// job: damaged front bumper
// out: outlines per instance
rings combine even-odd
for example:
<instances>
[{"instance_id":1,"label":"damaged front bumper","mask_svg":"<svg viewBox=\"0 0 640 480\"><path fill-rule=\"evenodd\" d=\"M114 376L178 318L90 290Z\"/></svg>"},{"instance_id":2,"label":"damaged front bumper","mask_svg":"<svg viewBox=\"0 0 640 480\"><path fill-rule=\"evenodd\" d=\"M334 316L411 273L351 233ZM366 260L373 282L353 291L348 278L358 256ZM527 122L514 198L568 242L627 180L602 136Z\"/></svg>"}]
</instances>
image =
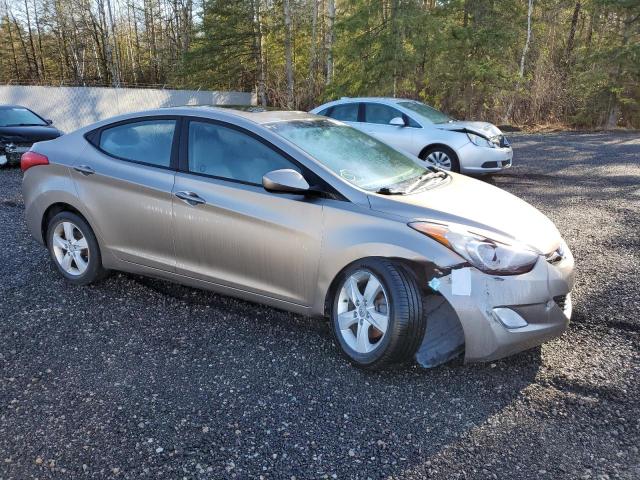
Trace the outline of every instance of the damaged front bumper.
<instances>
[{"instance_id":1,"label":"damaged front bumper","mask_svg":"<svg viewBox=\"0 0 640 480\"><path fill-rule=\"evenodd\" d=\"M416 357L421 365L429 367L442 363L461 351L464 344L465 362L475 362L495 360L539 345L562 334L568 326L572 308L570 293L574 282L574 258L567 248L564 256L551 262L541 257L531 271L525 274L509 276L488 275L472 267L455 269L431 283L441 296L433 296L425 337Z\"/></svg>"},{"instance_id":2,"label":"damaged front bumper","mask_svg":"<svg viewBox=\"0 0 640 480\"><path fill-rule=\"evenodd\" d=\"M16 165L20 164L22 154L26 152L31 148L32 144L16 144L10 143L8 144L0 145L0 167L6 165Z\"/></svg>"}]
</instances>

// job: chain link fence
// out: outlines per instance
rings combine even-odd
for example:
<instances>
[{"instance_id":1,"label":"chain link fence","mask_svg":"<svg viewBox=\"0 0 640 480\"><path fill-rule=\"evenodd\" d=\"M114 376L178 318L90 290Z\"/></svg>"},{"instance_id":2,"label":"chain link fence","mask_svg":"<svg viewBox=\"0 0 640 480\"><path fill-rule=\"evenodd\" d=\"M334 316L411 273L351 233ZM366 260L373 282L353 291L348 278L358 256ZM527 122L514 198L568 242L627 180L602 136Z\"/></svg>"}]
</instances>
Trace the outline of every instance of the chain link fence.
<instances>
[{"instance_id":1,"label":"chain link fence","mask_svg":"<svg viewBox=\"0 0 640 480\"><path fill-rule=\"evenodd\" d=\"M120 88L98 87L67 87L8 85L0 85L0 104L12 104L21 105L31 109L44 118L51 119L56 127L65 132L69 132L100 120L124 113L157 108L187 105L256 105L256 97L254 93L211 91L173 90L157 88Z\"/></svg>"}]
</instances>

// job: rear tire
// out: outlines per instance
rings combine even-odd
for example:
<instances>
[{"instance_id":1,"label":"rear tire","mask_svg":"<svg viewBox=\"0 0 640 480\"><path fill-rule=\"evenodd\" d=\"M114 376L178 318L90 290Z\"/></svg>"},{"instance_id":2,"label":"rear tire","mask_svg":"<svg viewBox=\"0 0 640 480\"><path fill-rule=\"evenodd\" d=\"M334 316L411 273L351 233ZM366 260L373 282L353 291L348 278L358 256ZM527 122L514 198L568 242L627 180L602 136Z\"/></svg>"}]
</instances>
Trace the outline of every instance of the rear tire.
<instances>
[{"instance_id":1,"label":"rear tire","mask_svg":"<svg viewBox=\"0 0 640 480\"><path fill-rule=\"evenodd\" d=\"M415 278L400 265L385 259L372 258L358 261L342 272L337 280L332 302L331 319L334 336L344 355L357 367L373 370L381 369L390 365L410 360L415 354L423 339L426 327L422 296Z\"/></svg>"},{"instance_id":2,"label":"rear tire","mask_svg":"<svg viewBox=\"0 0 640 480\"><path fill-rule=\"evenodd\" d=\"M453 150L444 146L435 146L421 152L419 158L430 164L442 169L459 173L460 171L460 164L457 156Z\"/></svg>"},{"instance_id":3,"label":"rear tire","mask_svg":"<svg viewBox=\"0 0 640 480\"><path fill-rule=\"evenodd\" d=\"M107 275L107 271L103 268L101 255L97 240L90 226L81 216L68 211L64 211L57 214L49 221L46 234L46 243L53 262L57 270L66 280L75 285L86 285L102 279Z\"/></svg>"}]
</instances>

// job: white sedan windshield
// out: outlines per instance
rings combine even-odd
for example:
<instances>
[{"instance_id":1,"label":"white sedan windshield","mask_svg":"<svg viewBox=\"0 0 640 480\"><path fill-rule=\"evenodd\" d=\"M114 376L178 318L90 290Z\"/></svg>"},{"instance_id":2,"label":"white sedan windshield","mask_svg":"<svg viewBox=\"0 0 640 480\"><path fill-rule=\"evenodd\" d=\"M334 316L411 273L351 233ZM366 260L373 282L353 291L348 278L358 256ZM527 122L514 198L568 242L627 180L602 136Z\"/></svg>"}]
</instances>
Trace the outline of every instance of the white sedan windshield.
<instances>
[{"instance_id":1,"label":"white sedan windshield","mask_svg":"<svg viewBox=\"0 0 640 480\"><path fill-rule=\"evenodd\" d=\"M441 124L446 123L453 120L445 114L434 108L420 102L414 101L404 101L397 104L411 110L415 112L419 115L431 122L435 124Z\"/></svg>"},{"instance_id":2,"label":"white sedan windshield","mask_svg":"<svg viewBox=\"0 0 640 480\"><path fill-rule=\"evenodd\" d=\"M280 122L265 126L293 143L347 181L363 189L374 191L419 177L429 170L420 166L407 156L354 128L331 120L303 120Z\"/></svg>"}]
</instances>

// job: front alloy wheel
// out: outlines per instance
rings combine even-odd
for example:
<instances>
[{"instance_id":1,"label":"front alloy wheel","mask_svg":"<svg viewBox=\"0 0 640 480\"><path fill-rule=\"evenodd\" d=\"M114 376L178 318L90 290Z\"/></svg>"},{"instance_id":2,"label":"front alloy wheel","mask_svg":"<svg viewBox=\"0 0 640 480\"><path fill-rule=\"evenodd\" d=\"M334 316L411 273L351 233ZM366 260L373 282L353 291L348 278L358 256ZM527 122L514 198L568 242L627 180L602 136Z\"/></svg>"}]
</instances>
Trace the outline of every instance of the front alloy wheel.
<instances>
[{"instance_id":1,"label":"front alloy wheel","mask_svg":"<svg viewBox=\"0 0 640 480\"><path fill-rule=\"evenodd\" d=\"M338 277L333 299L331 315L334 336L344 355L356 366L369 369L378 369L393 363L403 362L413 357L423 339L426 326L426 319L423 314L422 296L415 278L411 272L401 265L383 258L368 258L356 262L344 270Z\"/></svg>"},{"instance_id":2,"label":"front alloy wheel","mask_svg":"<svg viewBox=\"0 0 640 480\"><path fill-rule=\"evenodd\" d=\"M357 353L364 354L371 352L378 347L387 330L389 321L389 303L386 293L379 280L374 274L366 270L358 270L347 278L340 292L338 304L338 320L340 332L345 343Z\"/></svg>"}]
</instances>

